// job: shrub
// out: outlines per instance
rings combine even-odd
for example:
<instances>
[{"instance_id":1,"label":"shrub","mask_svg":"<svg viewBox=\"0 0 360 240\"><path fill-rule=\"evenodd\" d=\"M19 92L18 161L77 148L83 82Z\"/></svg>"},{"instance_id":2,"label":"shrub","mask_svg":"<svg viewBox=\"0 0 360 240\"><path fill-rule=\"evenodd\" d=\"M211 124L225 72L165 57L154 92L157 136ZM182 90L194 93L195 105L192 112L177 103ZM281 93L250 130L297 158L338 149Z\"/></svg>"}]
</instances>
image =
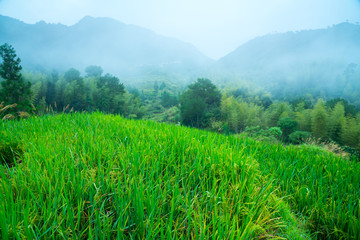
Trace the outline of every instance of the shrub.
<instances>
[{"instance_id":1,"label":"shrub","mask_svg":"<svg viewBox=\"0 0 360 240\"><path fill-rule=\"evenodd\" d=\"M296 131L294 132L289 135L289 139L291 143L296 144L300 144L302 143L311 137L311 133L304 131Z\"/></svg>"},{"instance_id":2,"label":"shrub","mask_svg":"<svg viewBox=\"0 0 360 240\"><path fill-rule=\"evenodd\" d=\"M271 128L270 128L267 130L266 131L268 135L268 136L276 138L277 140L281 140L280 139L283 133L281 129L278 127L273 127Z\"/></svg>"},{"instance_id":3,"label":"shrub","mask_svg":"<svg viewBox=\"0 0 360 240\"><path fill-rule=\"evenodd\" d=\"M261 129L259 126L255 126L257 127L247 127L244 132L246 136L252 137L262 141L271 142L276 142L281 139L282 134L283 134L280 128L278 127L273 127L266 130Z\"/></svg>"},{"instance_id":4,"label":"shrub","mask_svg":"<svg viewBox=\"0 0 360 240\"><path fill-rule=\"evenodd\" d=\"M297 122L293 119L290 117L282 117L284 118L280 118L279 122L278 120L278 125L283 133L283 138L284 136L285 140L288 140L288 136L296 130L297 126Z\"/></svg>"},{"instance_id":5,"label":"shrub","mask_svg":"<svg viewBox=\"0 0 360 240\"><path fill-rule=\"evenodd\" d=\"M342 149L344 151L349 154L350 154L350 158L356 160L360 160L360 153L358 149L347 146L343 146Z\"/></svg>"}]
</instances>

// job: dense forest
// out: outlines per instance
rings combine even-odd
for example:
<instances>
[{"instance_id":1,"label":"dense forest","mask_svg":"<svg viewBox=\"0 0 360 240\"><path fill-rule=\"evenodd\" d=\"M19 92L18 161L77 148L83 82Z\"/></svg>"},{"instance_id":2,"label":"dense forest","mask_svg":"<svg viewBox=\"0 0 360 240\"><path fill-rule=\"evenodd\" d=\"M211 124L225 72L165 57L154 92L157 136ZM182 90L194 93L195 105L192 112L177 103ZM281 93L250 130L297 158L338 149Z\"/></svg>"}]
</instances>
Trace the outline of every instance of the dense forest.
<instances>
[{"instance_id":1,"label":"dense forest","mask_svg":"<svg viewBox=\"0 0 360 240\"><path fill-rule=\"evenodd\" d=\"M20 105L12 109L5 109L1 110L2 118L7 119L10 115L18 110L29 112L39 115L55 112L90 112L99 111L110 114L119 114L125 117L140 119L150 119L161 122L178 123L193 127L201 128L228 134L245 134L252 137L265 138L286 143L299 144L312 138L317 139L318 143L329 142L343 146L342 150L359 158L360 140L360 114L357 107L342 98L322 99L309 93L302 97L287 101L285 97L281 100L273 99L271 94L264 91L253 92L245 87L234 89L228 88L219 90L210 80L199 78L184 90L170 83L154 81L151 87L140 89L132 87L128 89L122 84L118 78L110 74L104 74L101 66L88 66L85 70L87 76L81 76L80 71L72 68L61 74L55 71L48 73L30 72L24 71L20 73L21 67L19 57L16 63L15 49L8 45L2 45L2 51L4 62L1 66L3 74L6 68L6 51L12 51L14 63L17 67L13 70L18 73L18 78L23 80L23 85L29 88L23 92L29 96L27 100L19 98L8 98L16 92L7 86L7 81L2 81L1 97L2 107L16 103ZM21 102L28 101L27 107ZM15 87L21 89L25 87ZM4 73L3 78L7 77Z\"/></svg>"}]
</instances>

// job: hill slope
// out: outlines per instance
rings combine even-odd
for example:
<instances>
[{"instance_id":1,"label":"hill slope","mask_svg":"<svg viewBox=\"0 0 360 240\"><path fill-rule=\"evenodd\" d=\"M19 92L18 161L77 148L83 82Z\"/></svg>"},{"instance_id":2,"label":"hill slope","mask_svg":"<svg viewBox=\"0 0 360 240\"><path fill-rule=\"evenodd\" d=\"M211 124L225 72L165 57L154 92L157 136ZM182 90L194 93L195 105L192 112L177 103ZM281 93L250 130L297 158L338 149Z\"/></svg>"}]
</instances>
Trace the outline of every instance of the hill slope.
<instances>
[{"instance_id":1,"label":"hill slope","mask_svg":"<svg viewBox=\"0 0 360 240\"><path fill-rule=\"evenodd\" d=\"M126 120L117 116L104 115L96 113L49 116L13 122L0 122L1 129L0 150L4 166L0 166L0 234L5 238L41 237L46 238L104 238L195 239L253 239L282 237L288 239L309 239L310 237L355 239L360 236L360 224L358 207L360 176L360 164L355 162L348 162L313 147L286 147L258 142L253 140L230 137L188 128L145 121ZM18 159L15 164L11 157ZM10 166L6 167L5 160Z\"/></svg>"},{"instance_id":2,"label":"hill slope","mask_svg":"<svg viewBox=\"0 0 360 240\"><path fill-rule=\"evenodd\" d=\"M290 96L294 97L308 93L322 97L344 97L352 101L356 101L356 99L349 99L353 94L346 92L345 88L360 91L360 87L358 83L360 68L360 25L347 23L343 23L324 29L274 34L264 36L256 38L244 44L231 53L219 60L219 68L223 75L230 76L232 81L236 81L240 78L244 78L260 84L272 92L275 96L280 98ZM352 72L356 71L356 77Z\"/></svg>"},{"instance_id":3,"label":"hill slope","mask_svg":"<svg viewBox=\"0 0 360 240\"><path fill-rule=\"evenodd\" d=\"M305 64L311 64L324 62L346 66L350 63L360 63L359 57L360 51L360 25L356 25L348 23L342 23L326 29L312 30L274 34L259 37L249 41L218 61L225 67L241 72L249 72L259 70L285 70L288 68L294 69Z\"/></svg>"},{"instance_id":4,"label":"hill slope","mask_svg":"<svg viewBox=\"0 0 360 240\"><path fill-rule=\"evenodd\" d=\"M120 75L149 68L182 73L196 71L212 61L202 54L192 45L175 39L164 37L146 29L132 25L128 25L109 18L98 18L86 17L72 27L59 24L47 24L43 21L36 24L27 24L11 18L0 15L0 43L6 42L13 45L22 61L25 68L32 69L40 68L66 70L72 66L82 71L89 65L100 65L109 73Z\"/></svg>"}]
</instances>

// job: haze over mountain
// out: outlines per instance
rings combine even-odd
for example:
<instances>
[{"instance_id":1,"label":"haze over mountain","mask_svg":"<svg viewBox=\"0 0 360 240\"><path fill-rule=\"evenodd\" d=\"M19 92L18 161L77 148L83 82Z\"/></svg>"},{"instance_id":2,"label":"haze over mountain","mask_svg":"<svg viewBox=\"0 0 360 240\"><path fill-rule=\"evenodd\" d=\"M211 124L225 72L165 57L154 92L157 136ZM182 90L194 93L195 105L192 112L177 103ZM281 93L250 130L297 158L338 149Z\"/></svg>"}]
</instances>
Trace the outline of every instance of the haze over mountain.
<instances>
[{"instance_id":1,"label":"haze over mountain","mask_svg":"<svg viewBox=\"0 0 360 240\"><path fill-rule=\"evenodd\" d=\"M263 36L254 39L241 46L218 61L227 69L242 73L251 73L249 72L268 70L266 71L293 69L305 64L312 64L326 62L343 66L353 62L360 62L359 54L360 52L360 25L346 23L342 23L325 29L313 30L308 30L297 32L292 32L273 34Z\"/></svg>"},{"instance_id":2,"label":"haze over mountain","mask_svg":"<svg viewBox=\"0 0 360 240\"><path fill-rule=\"evenodd\" d=\"M109 18L100 18L86 17L73 26L67 26L60 24L48 24L43 21L33 24L27 24L9 17L0 16L0 43L6 42L14 46L20 58L25 69L55 69L63 71L73 67L83 71L88 65L99 65L107 72L117 75L122 75L150 69L157 69L167 72L186 72L191 73L200 69L212 61L190 44L182 42L176 39L164 37L146 29L132 25L128 25Z\"/></svg>"},{"instance_id":3,"label":"haze over mountain","mask_svg":"<svg viewBox=\"0 0 360 240\"><path fill-rule=\"evenodd\" d=\"M349 91L360 90L360 40L360 25L348 23L341 23L325 29L300 31L265 35L249 41L218 61L218 70L222 73L216 78L231 83L244 79L257 84L273 93L274 96L281 98L287 96L291 96L295 97L310 93L315 96L330 97L342 97L350 99L354 102L360 102L350 97Z\"/></svg>"},{"instance_id":4,"label":"haze over mountain","mask_svg":"<svg viewBox=\"0 0 360 240\"><path fill-rule=\"evenodd\" d=\"M339 89L352 88L357 87L356 79L360 72L360 26L355 24L343 23L324 29L271 34L256 38L245 43L229 54L216 62L206 57L190 44L175 39L164 37L146 29L132 25L128 25L109 18L100 18L86 17L73 26L67 26L60 24L48 24L42 21L35 24L27 24L9 17L0 16L0 43L6 42L13 45L22 61L24 69L33 70L40 69L50 70L55 69L63 71L73 67L83 71L88 65L99 65L107 72L119 76L123 82L132 83L153 78L154 74L164 79L185 83L200 77L207 77L218 83L223 82L231 84L244 80L259 84L266 89L279 96L288 95L293 91L298 95L311 92L311 89L321 89L326 94L342 97L344 92L338 93Z\"/></svg>"}]
</instances>

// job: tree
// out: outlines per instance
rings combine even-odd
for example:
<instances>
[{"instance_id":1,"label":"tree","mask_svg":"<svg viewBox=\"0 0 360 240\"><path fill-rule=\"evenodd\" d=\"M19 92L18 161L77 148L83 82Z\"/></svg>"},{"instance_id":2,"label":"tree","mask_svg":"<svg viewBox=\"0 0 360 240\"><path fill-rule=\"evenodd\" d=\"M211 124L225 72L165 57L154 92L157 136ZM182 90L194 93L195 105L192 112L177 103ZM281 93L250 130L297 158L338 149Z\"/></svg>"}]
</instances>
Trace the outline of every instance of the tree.
<instances>
[{"instance_id":1,"label":"tree","mask_svg":"<svg viewBox=\"0 0 360 240\"><path fill-rule=\"evenodd\" d=\"M218 119L220 116L220 111L221 93L214 84L212 84L210 80L206 79L198 79L195 83L191 84L186 91L182 94L180 98L181 108L181 118L184 125L200 128L208 127L210 123L210 119Z\"/></svg>"},{"instance_id":2,"label":"tree","mask_svg":"<svg viewBox=\"0 0 360 240\"><path fill-rule=\"evenodd\" d=\"M297 126L297 122L293 119L290 117L284 117L279 119L278 125L281 129L283 133L283 137L285 138L285 141L287 141L290 134L294 132L296 130Z\"/></svg>"},{"instance_id":3,"label":"tree","mask_svg":"<svg viewBox=\"0 0 360 240\"><path fill-rule=\"evenodd\" d=\"M54 105L56 100L56 88L55 81L52 80L54 79L48 79L47 82L47 88L45 99L46 99L46 103L50 105Z\"/></svg>"},{"instance_id":4,"label":"tree","mask_svg":"<svg viewBox=\"0 0 360 240\"><path fill-rule=\"evenodd\" d=\"M248 103L243 101L239 102L233 98L233 96L228 97L224 96L221 102L221 112L223 121L225 122L231 131L237 133L243 131L247 127L252 127L259 126L263 125L261 120L263 109L264 108L253 103Z\"/></svg>"},{"instance_id":5,"label":"tree","mask_svg":"<svg viewBox=\"0 0 360 240\"><path fill-rule=\"evenodd\" d=\"M64 75L64 77L67 83L64 92L65 104L69 104L70 108L72 108L77 111L85 110L86 106L86 91L83 79L82 78L79 71L73 68L70 68Z\"/></svg>"},{"instance_id":6,"label":"tree","mask_svg":"<svg viewBox=\"0 0 360 240\"><path fill-rule=\"evenodd\" d=\"M341 136L342 143L348 146L355 148L360 148L359 143L360 139L359 134L360 136L360 124L359 126L355 118L353 118L347 117L344 122L343 124Z\"/></svg>"},{"instance_id":7,"label":"tree","mask_svg":"<svg viewBox=\"0 0 360 240\"><path fill-rule=\"evenodd\" d=\"M304 131L296 131L294 132L289 135L289 139L291 143L296 144L300 144L302 143L311 137L311 136L310 132Z\"/></svg>"},{"instance_id":8,"label":"tree","mask_svg":"<svg viewBox=\"0 0 360 240\"><path fill-rule=\"evenodd\" d=\"M312 132L316 138L322 138L326 137L327 133L327 121L328 117L324 102L322 99L319 99L314 108L312 112L312 116L311 123Z\"/></svg>"},{"instance_id":9,"label":"tree","mask_svg":"<svg viewBox=\"0 0 360 240\"><path fill-rule=\"evenodd\" d=\"M166 86L165 82L162 82L159 88L159 90L162 90L166 88Z\"/></svg>"},{"instance_id":10,"label":"tree","mask_svg":"<svg viewBox=\"0 0 360 240\"><path fill-rule=\"evenodd\" d=\"M31 82L25 82L20 72L22 68L20 64L21 60L18 58L14 49L11 45L5 44L0 46L0 55L3 61L0 65L0 76L5 80L1 82L2 90L1 88L0 97L7 105L17 103L17 110L29 110L31 103Z\"/></svg>"},{"instance_id":11,"label":"tree","mask_svg":"<svg viewBox=\"0 0 360 240\"><path fill-rule=\"evenodd\" d=\"M155 93L158 93L159 87L159 86L157 81L155 81L154 85L154 89Z\"/></svg>"},{"instance_id":12,"label":"tree","mask_svg":"<svg viewBox=\"0 0 360 240\"><path fill-rule=\"evenodd\" d=\"M85 76L90 77L101 77L102 73L103 73L103 69L99 66L95 66L91 65L91 66L86 67L85 71L87 75Z\"/></svg>"},{"instance_id":13,"label":"tree","mask_svg":"<svg viewBox=\"0 0 360 240\"><path fill-rule=\"evenodd\" d=\"M280 102L282 103L272 104L267 110L269 125L270 127L277 126L278 121L283 117L287 117L290 115L291 111L291 107L285 102Z\"/></svg>"},{"instance_id":14,"label":"tree","mask_svg":"<svg viewBox=\"0 0 360 240\"><path fill-rule=\"evenodd\" d=\"M354 117L358 112L355 106L350 104L349 103L347 100L340 98L335 98L337 99L332 99L327 101L325 104L328 107L332 109L339 103L341 103L343 106L345 112L343 113L346 115L350 115Z\"/></svg>"},{"instance_id":15,"label":"tree","mask_svg":"<svg viewBox=\"0 0 360 240\"><path fill-rule=\"evenodd\" d=\"M161 105L166 108L169 108L178 104L178 100L175 96L171 94L166 91L164 91L161 95L160 100L161 98Z\"/></svg>"},{"instance_id":16,"label":"tree","mask_svg":"<svg viewBox=\"0 0 360 240\"><path fill-rule=\"evenodd\" d=\"M95 97L96 107L100 110L109 113L124 113L124 109L125 101L124 99L125 89L124 85L120 83L120 80L116 77L109 74L104 75L106 76L100 77L97 81L97 86L98 90Z\"/></svg>"},{"instance_id":17,"label":"tree","mask_svg":"<svg viewBox=\"0 0 360 240\"><path fill-rule=\"evenodd\" d=\"M76 80L77 81L81 79L80 75L81 75L79 71L77 69L71 68L69 70L65 72L64 77L67 82L72 82Z\"/></svg>"},{"instance_id":18,"label":"tree","mask_svg":"<svg viewBox=\"0 0 360 240\"><path fill-rule=\"evenodd\" d=\"M311 126L312 118L311 113L312 115L312 109L305 109L302 107L298 107L303 105L301 102L296 109L297 110L295 114L296 114L296 119L298 126L298 130L303 131L311 132Z\"/></svg>"},{"instance_id":19,"label":"tree","mask_svg":"<svg viewBox=\"0 0 360 240\"><path fill-rule=\"evenodd\" d=\"M333 140L339 143L340 143L341 139L342 127L344 125L345 117L345 110L344 106L340 100L334 107L331 113L329 118L328 131L329 137Z\"/></svg>"}]
</instances>

